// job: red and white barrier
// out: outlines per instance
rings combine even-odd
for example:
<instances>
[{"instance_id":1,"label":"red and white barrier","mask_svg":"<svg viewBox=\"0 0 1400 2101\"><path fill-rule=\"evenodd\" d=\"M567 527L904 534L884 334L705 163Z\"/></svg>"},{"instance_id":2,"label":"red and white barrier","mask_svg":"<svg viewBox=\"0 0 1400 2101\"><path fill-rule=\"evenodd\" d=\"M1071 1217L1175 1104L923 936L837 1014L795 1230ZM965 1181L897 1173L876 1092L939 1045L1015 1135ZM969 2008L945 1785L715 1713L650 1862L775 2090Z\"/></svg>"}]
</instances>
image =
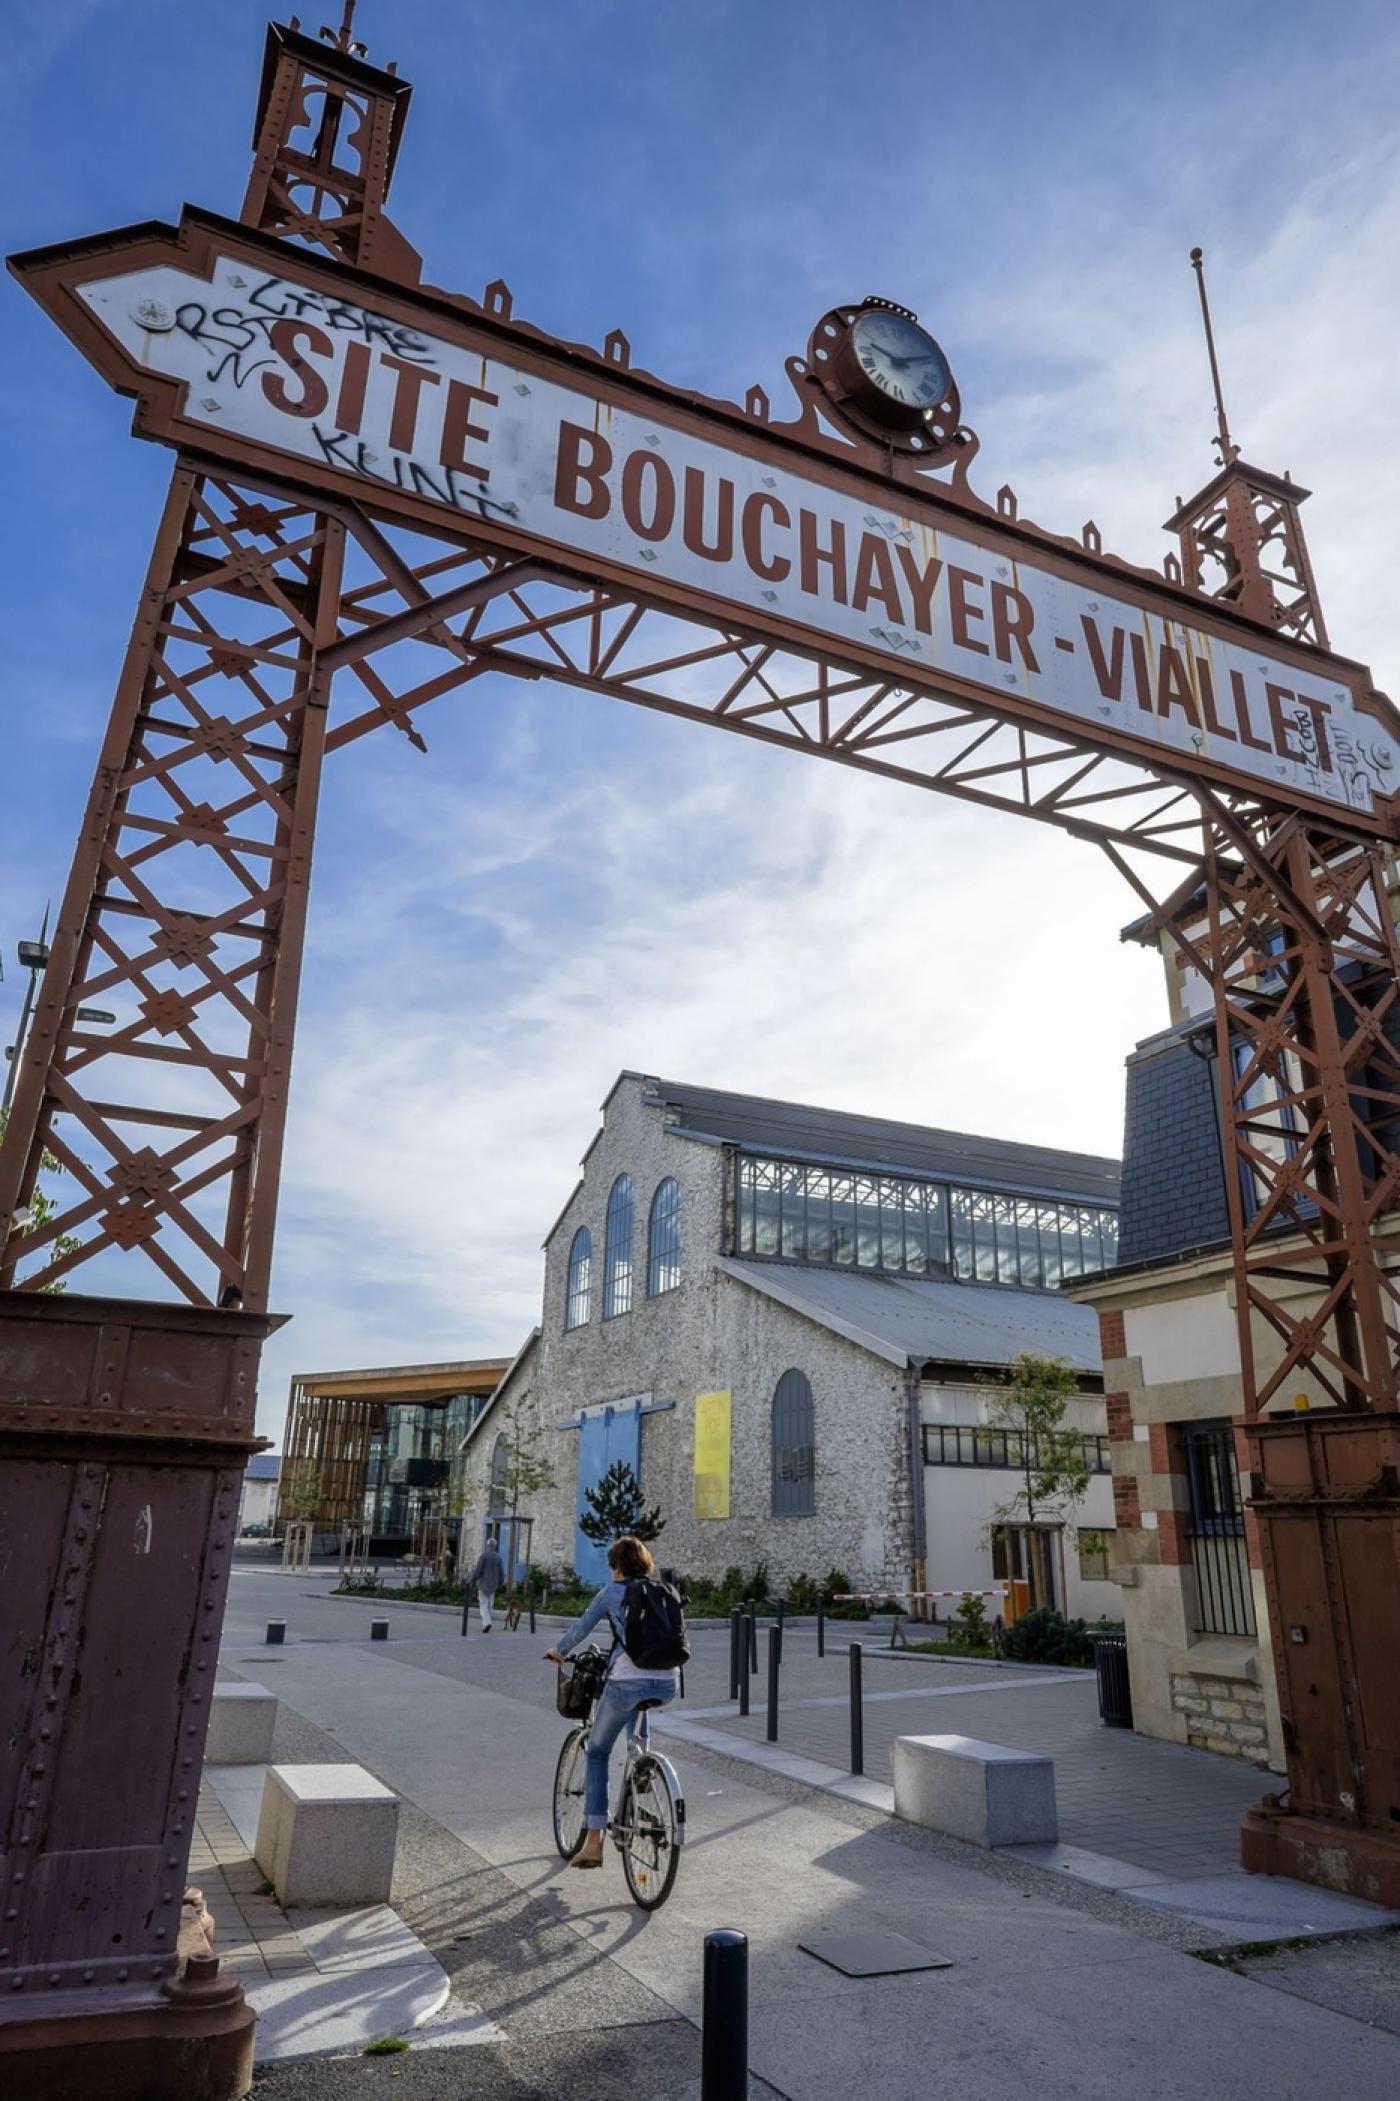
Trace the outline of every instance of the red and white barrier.
<instances>
[{"instance_id":1,"label":"red and white barrier","mask_svg":"<svg viewBox=\"0 0 1400 2101\"><path fill-rule=\"evenodd\" d=\"M918 1593L883 1590L860 1593L832 1594L830 1602L857 1602L868 1603L901 1599L908 1603L938 1599L961 1598L976 1596L1006 1599L1009 1594L1009 1585L999 1585L988 1588L948 1589L927 1591Z\"/></svg>"}]
</instances>

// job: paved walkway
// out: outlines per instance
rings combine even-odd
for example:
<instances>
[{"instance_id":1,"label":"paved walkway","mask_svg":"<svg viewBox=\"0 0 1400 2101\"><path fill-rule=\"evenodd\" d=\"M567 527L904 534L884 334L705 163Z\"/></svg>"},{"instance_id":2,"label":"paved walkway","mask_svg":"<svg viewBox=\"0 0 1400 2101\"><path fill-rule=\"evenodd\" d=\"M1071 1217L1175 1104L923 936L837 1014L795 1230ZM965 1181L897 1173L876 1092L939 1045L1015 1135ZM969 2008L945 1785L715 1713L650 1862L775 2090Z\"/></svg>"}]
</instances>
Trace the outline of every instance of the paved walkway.
<instances>
[{"instance_id":1,"label":"paved walkway","mask_svg":"<svg viewBox=\"0 0 1400 2101\"><path fill-rule=\"evenodd\" d=\"M689 1806L689 1842L672 1902L651 1918L634 1911L612 1861L602 1876L582 1876L560 1864L548 1837L547 1806L560 1731L541 1637L455 1637L440 1617L391 1606L389 1642L368 1643L369 1608L291 1594L284 1579L236 1576L224 1661L271 1684L323 1747L326 1735L404 1795L416 1878L408 1916L452 1975L454 1991L481 2005L507 2038L499 2050L473 2050L472 2090L491 2095L631 2093L653 2101L694 2101L703 1933L719 1923L743 1927L751 1946L751 2063L771 2094L797 2101L875 2094L891 2101L1000 2101L1032 2075L1040 2101L1106 2101L1131 2085L1136 2101L1175 2101L1188 2092L1234 2101L1345 2083L1350 2101L1391 2101L1400 2084L1400 2040L1175 1951L1211 1934L995 1855L990 1857L688 1747L680 1757ZM888 1930L891 1926L951 1961L950 1968L871 1980L848 1979L819 1964L799 1945L815 1931ZM723 1706L725 1642L701 1636L687 1707ZM267 2082L267 2096L388 2093L347 2069L332 2087ZM282 1653L261 1646L261 1619L274 1610L290 1621ZM989 1676L974 1696L1013 1703L1043 1689L988 1694ZM558 2074L537 2070L547 2040L560 2050ZM510 2082L518 2051L534 2051L529 2078ZM792 1660L794 1696L818 1663ZM871 1691L908 1688L912 1663ZM973 1693L943 1700L942 1712L972 1704Z\"/></svg>"}]
</instances>

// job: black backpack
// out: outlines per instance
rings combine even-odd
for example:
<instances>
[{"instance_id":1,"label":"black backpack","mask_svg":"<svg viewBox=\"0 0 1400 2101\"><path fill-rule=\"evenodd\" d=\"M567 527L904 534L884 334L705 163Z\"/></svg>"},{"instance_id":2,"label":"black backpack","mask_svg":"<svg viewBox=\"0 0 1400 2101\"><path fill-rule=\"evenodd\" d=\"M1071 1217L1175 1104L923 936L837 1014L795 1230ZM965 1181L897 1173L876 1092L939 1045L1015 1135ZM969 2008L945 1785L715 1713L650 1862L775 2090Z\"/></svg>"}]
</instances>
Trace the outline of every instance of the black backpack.
<instances>
[{"instance_id":1,"label":"black backpack","mask_svg":"<svg viewBox=\"0 0 1400 2101\"><path fill-rule=\"evenodd\" d=\"M627 1582L623 1615L623 1646L630 1660L643 1670L661 1672L687 1663L690 1653L684 1613L679 1593L671 1586L655 1578L637 1578Z\"/></svg>"}]
</instances>

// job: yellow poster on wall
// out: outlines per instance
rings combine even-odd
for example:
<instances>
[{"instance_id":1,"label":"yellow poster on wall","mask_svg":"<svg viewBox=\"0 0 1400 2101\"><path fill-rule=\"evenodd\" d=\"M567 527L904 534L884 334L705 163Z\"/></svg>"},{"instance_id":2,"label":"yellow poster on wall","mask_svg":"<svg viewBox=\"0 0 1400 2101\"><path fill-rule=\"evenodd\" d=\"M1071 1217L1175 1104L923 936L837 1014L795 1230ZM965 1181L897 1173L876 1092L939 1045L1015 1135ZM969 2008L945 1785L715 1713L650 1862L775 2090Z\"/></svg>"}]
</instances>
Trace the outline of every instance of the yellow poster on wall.
<instances>
[{"instance_id":1,"label":"yellow poster on wall","mask_svg":"<svg viewBox=\"0 0 1400 2101\"><path fill-rule=\"evenodd\" d=\"M694 1506L696 1519L727 1519L730 1512L731 1443L731 1392L724 1390L698 1394L695 1407Z\"/></svg>"}]
</instances>

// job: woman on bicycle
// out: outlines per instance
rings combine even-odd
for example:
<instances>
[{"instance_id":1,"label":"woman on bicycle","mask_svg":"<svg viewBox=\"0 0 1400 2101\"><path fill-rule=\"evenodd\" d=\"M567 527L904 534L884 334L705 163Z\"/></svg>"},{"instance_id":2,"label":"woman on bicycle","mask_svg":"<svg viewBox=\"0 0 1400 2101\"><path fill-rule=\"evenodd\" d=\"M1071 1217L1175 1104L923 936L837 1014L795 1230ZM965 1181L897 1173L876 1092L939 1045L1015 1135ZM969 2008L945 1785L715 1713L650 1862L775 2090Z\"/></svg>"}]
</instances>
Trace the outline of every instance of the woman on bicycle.
<instances>
[{"instance_id":1,"label":"woman on bicycle","mask_svg":"<svg viewBox=\"0 0 1400 2101\"><path fill-rule=\"evenodd\" d=\"M615 1642L608 1676L593 1717L585 1765L585 1814L586 1836L569 1864L582 1869L602 1866L604 1838L608 1823L609 1765L613 1746L625 1727L629 1738L635 1729L637 1708L643 1703L665 1704L675 1698L678 1690L678 1670L644 1670L628 1656L624 1643L624 1617L628 1582L653 1575L656 1564L645 1543L626 1535L615 1540L607 1556L614 1578L597 1592L587 1609L546 1654L546 1660L558 1665L606 1618Z\"/></svg>"}]
</instances>

